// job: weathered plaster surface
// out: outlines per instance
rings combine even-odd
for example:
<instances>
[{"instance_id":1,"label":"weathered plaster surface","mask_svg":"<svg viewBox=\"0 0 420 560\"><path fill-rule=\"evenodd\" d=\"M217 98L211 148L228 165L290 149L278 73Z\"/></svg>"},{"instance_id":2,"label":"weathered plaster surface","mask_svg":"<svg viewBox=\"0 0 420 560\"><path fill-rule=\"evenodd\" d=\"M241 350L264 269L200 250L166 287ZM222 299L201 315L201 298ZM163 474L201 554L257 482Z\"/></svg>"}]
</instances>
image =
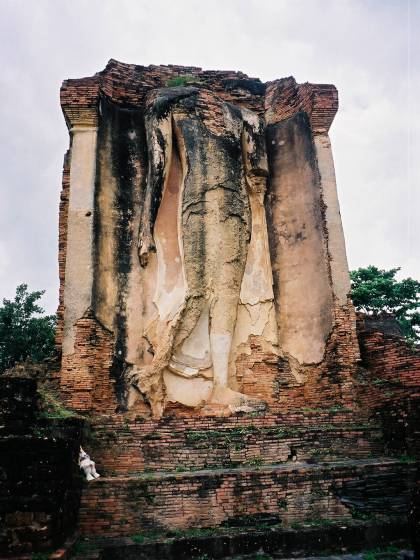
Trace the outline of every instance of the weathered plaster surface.
<instances>
[{"instance_id":1,"label":"weathered plaster surface","mask_svg":"<svg viewBox=\"0 0 420 560\"><path fill-rule=\"evenodd\" d=\"M95 224L96 228L95 245L95 257L96 262L94 282L94 308L96 316L105 327L113 332L116 312L118 284L115 254L117 250L117 242L115 234L115 225L117 221L116 200L118 189L118 183L113 171L112 152L112 118L102 120L102 129L99 135L97 180L95 208Z\"/></svg>"},{"instance_id":2,"label":"weathered plaster surface","mask_svg":"<svg viewBox=\"0 0 420 560\"><path fill-rule=\"evenodd\" d=\"M267 142L270 170L270 184L266 202L270 239L270 246L274 280L274 291L279 329L279 341L282 351L302 364L318 363L323 359L326 340L332 328L333 314L333 298L330 284L326 243L324 238L321 193L309 121L305 113L301 112L290 118L268 128Z\"/></svg>"},{"instance_id":3,"label":"weathered plaster surface","mask_svg":"<svg viewBox=\"0 0 420 560\"><path fill-rule=\"evenodd\" d=\"M66 280L64 298L65 304L62 353L65 355L73 353L75 340L74 325L77 320L81 318L91 305L93 274L93 223L94 201L94 188L96 164L96 150L97 128L88 126L76 126L71 129L72 139L70 177L70 188L66 268L65 276Z\"/></svg>"},{"instance_id":4,"label":"weathered plaster surface","mask_svg":"<svg viewBox=\"0 0 420 560\"><path fill-rule=\"evenodd\" d=\"M61 230L60 262L66 262L64 291L63 352L66 371L65 392L80 391L74 398L88 407L88 391L99 391L99 379L77 380L79 357L72 354L92 351L88 363L94 362L99 341L88 340L88 320L105 328L109 382L121 410L133 405L133 413L161 415L169 403L203 408L201 414L252 409L252 396L274 403L280 386L286 381L296 385L309 382L307 371L327 364L326 343L334 344L337 327L346 319L349 281L328 131L338 106L336 89L329 85L299 84L291 77L264 84L257 79L230 72L205 72L195 68L134 66L111 61L105 71L91 78L66 81L62 89L62 107L72 132L69 217L62 211ZM168 87L168 78L188 73L186 86ZM74 325L83 318L79 331L80 342L75 350Z\"/></svg>"},{"instance_id":5,"label":"weathered plaster surface","mask_svg":"<svg viewBox=\"0 0 420 560\"><path fill-rule=\"evenodd\" d=\"M259 336L266 346L274 352L278 352L278 329L275 313L273 287L273 280L268 240L266 217L264 205L265 187L264 191L252 193L250 199L252 222L251 238L249 246L246 265L241 287L240 297L230 359L230 385L236 387L236 358L242 353L251 354L251 348L249 342L251 336Z\"/></svg>"},{"instance_id":6,"label":"weathered plaster surface","mask_svg":"<svg viewBox=\"0 0 420 560\"><path fill-rule=\"evenodd\" d=\"M331 273L332 287L334 295L340 305L346 304L348 295L350 291L350 280L347 261L343 228L341 218L338 199L333 158L330 140L327 134L314 135L314 142L320 177L323 201L325 205L325 216L326 228L328 232L328 250Z\"/></svg>"}]
</instances>

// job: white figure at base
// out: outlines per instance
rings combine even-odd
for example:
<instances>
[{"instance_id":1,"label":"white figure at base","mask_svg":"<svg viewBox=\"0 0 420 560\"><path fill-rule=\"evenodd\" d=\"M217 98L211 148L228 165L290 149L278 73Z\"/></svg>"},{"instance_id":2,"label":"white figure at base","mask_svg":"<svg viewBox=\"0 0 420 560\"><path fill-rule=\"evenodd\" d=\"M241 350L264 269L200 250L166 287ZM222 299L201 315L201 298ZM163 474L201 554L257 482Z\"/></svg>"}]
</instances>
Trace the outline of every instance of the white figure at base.
<instances>
[{"instance_id":1,"label":"white figure at base","mask_svg":"<svg viewBox=\"0 0 420 560\"><path fill-rule=\"evenodd\" d=\"M84 472L87 481L91 481L101 476L96 472L95 462L91 460L89 455L84 451L82 447L80 447L79 458L79 466Z\"/></svg>"}]
</instances>

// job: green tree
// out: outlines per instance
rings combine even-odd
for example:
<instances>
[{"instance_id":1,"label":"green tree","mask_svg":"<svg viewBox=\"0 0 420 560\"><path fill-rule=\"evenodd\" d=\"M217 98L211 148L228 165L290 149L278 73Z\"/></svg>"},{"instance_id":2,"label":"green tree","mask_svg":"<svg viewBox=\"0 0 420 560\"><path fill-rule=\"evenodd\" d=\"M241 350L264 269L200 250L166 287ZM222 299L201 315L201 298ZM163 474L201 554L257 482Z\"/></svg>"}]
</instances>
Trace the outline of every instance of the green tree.
<instances>
[{"instance_id":1,"label":"green tree","mask_svg":"<svg viewBox=\"0 0 420 560\"><path fill-rule=\"evenodd\" d=\"M420 341L420 282L411 278L407 278L400 281L396 280L395 275L400 269L381 270L374 266L369 266L365 268L360 268L350 272L352 284L351 296L356 309L369 314L378 314L382 312L393 314L396 318L406 338L417 345Z\"/></svg>"},{"instance_id":2,"label":"green tree","mask_svg":"<svg viewBox=\"0 0 420 560\"><path fill-rule=\"evenodd\" d=\"M0 309L0 374L15 364L26 359L30 359L34 362L39 362L54 353L54 338L56 319L55 315L40 316L45 311L36 303L45 292L41 291L28 292L28 287L25 283L17 287L14 302L3 298L3 305Z\"/></svg>"}]
</instances>

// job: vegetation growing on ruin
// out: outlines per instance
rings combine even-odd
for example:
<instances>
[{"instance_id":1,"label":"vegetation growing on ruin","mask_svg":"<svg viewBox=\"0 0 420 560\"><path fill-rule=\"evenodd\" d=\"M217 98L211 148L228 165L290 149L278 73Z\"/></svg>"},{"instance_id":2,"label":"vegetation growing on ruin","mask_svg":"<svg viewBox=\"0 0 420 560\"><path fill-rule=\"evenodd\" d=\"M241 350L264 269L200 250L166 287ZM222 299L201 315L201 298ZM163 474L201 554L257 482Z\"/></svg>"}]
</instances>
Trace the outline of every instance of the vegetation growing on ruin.
<instances>
[{"instance_id":1,"label":"vegetation growing on ruin","mask_svg":"<svg viewBox=\"0 0 420 560\"><path fill-rule=\"evenodd\" d=\"M200 79L193 75L182 75L180 76L176 76L172 77L167 80L165 85L168 87L186 86L187 85L191 83L201 83Z\"/></svg>"},{"instance_id":2,"label":"vegetation growing on ruin","mask_svg":"<svg viewBox=\"0 0 420 560\"><path fill-rule=\"evenodd\" d=\"M42 386L38 388L38 394L40 398L41 410L41 418L62 419L73 417L83 418L85 417L72 411L66 408L61 400L60 396L57 392Z\"/></svg>"},{"instance_id":3,"label":"vegetation growing on ruin","mask_svg":"<svg viewBox=\"0 0 420 560\"><path fill-rule=\"evenodd\" d=\"M384 312L394 315L406 339L414 344L420 344L420 282L411 278L407 278L399 281L395 277L400 268L396 268L388 270L381 270L374 266L365 267L350 272L352 284L351 296L356 309L371 315L379 315Z\"/></svg>"}]
</instances>

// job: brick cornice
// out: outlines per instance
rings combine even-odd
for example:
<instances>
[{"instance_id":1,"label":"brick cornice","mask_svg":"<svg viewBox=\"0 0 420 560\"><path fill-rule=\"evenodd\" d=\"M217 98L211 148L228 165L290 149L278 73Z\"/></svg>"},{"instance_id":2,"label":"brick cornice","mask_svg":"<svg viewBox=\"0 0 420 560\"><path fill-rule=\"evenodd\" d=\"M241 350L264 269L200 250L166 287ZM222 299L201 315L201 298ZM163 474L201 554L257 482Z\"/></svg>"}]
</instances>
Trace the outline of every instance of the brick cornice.
<instances>
[{"instance_id":1,"label":"brick cornice","mask_svg":"<svg viewBox=\"0 0 420 560\"><path fill-rule=\"evenodd\" d=\"M327 133L332 123L338 108L338 93L336 87L330 84L313 84L309 83L297 84L293 77L290 77L267 83L265 102L265 116L267 124L273 124L280 122L289 118L301 111L307 112L311 125L314 134L320 134Z\"/></svg>"},{"instance_id":2,"label":"brick cornice","mask_svg":"<svg viewBox=\"0 0 420 560\"><path fill-rule=\"evenodd\" d=\"M67 125L69 129L76 127L96 127L98 122L98 114L100 85L98 75L93 77L71 80L65 80L62 85L60 92L60 102Z\"/></svg>"}]
</instances>

